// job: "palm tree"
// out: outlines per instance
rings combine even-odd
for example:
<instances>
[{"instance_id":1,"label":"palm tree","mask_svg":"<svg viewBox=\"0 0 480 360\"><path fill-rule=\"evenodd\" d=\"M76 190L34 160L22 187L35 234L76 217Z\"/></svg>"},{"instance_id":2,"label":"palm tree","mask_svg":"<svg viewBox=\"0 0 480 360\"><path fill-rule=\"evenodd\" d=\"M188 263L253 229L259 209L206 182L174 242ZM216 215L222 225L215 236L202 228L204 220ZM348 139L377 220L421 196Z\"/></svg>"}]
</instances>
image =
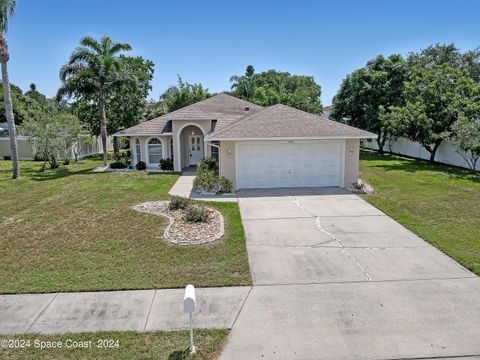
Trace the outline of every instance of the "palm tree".
<instances>
[{"instance_id":1,"label":"palm tree","mask_svg":"<svg viewBox=\"0 0 480 360\"><path fill-rule=\"evenodd\" d=\"M255 70L252 65L248 65L245 72L245 75L241 76L234 75L230 78L230 82L233 82L231 89L236 93L247 100L251 99L256 88L256 82L255 84L254 74Z\"/></svg>"},{"instance_id":2,"label":"palm tree","mask_svg":"<svg viewBox=\"0 0 480 360\"><path fill-rule=\"evenodd\" d=\"M16 135L16 131L11 96L9 80L7 63L9 59L8 47L4 35L7 31L8 27L8 18L13 15L14 9L16 4L16 0L0 0L0 57L3 89L6 117L7 119L9 136L10 138L11 156L13 168L13 178L16 179L20 177L17 146Z\"/></svg>"},{"instance_id":3,"label":"palm tree","mask_svg":"<svg viewBox=\"0 0 480 360\"><path fill-rule=\"evenodd\" d=\"M63 66L60 71L60 77L63 83L57 94L57 98L60 99L64 96L70 97L74 96L79 99L95 103L98 107L99 111L100 130L102 139L104 166L108 166L108 156L106 107L116 88L123 84L131 82L135 83L136 79L124 70L122 63L119 59L119 53L125 51L131 50L131 45L123 43L113 43L110 37L104 36L98 41L92 37L86 36L80 40L80 45L71 55L68 63Z\"/></svg>"}]
</instances>

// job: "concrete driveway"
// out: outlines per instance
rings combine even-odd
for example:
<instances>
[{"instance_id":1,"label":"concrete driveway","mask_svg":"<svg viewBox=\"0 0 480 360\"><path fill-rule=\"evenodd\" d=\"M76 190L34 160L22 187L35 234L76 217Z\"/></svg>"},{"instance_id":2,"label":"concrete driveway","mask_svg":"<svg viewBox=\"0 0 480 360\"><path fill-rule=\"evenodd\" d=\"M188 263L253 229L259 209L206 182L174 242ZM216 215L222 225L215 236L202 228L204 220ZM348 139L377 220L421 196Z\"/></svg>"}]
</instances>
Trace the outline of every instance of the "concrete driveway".
<instances>
[{"instance_id":1,"label":"concrete driveway","mask_svg":"<svg viewBox=\"0 0 480 360\"><path fill-rule=\"evenodd\" d=\"M239 194L239 203L246 235L249 258L254 285L232 329L229 341L222 355L222 359L311 359L354 358L385 359L431 357L480 356L480 279L472 273L357 196L341 189L272 189L244 191Z\"/></svg>"}]
</instances>

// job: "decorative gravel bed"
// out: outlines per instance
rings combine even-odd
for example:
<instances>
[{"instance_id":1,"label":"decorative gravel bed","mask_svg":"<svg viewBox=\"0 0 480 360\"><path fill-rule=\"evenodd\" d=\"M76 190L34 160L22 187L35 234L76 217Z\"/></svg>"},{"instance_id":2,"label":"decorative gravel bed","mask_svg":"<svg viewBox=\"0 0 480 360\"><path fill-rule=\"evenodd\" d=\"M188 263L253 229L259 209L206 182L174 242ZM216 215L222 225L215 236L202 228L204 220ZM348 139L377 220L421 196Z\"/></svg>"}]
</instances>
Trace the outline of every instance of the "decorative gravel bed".
<instances>
[{"instance_id":1,"label":"decorative gravel bed","mask_svg":"<svg viewBox=\"0 0 480 360\"><path fill-rule=\"evenodd\" d=\"M185 212L182 210L169 210L168 205L170 201L160 201L146 202L134 206L133 209L138 211L156 215L160 215L166 217L170 222L165 229L163 237L172 243L180 245L198 245L212 242L221 238L224 234L224 222L223 215L217 210L207 207L204 208L208 213L209 221L204 223L189 223L184 220Z\"/></svg>"}]
</instances>

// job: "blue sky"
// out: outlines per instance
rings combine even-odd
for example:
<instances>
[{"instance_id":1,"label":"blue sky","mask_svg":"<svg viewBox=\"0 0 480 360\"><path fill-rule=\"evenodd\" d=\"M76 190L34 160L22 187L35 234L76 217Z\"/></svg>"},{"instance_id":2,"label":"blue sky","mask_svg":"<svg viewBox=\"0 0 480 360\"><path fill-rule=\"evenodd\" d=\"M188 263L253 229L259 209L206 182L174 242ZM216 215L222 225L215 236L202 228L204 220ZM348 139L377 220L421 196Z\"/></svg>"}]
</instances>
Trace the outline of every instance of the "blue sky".
<instances>
[{"instance_id":1,"label":"blue sky","mask_svg":"<svg viewBox=\"0 0 480 360\"><path fill-rule=\"evenodd\" d=\"M322 87L322 103L329 105L342 80L346 75L377 55L396 53L406 54L437 42L454 42L462 51L480 46L480 1L280 1L224 1L84 0L17 0L17 7L7 35L11 55L10 68L10 81L25 90L33 81L40 90L50 96L54 95L60 83L58 76L59 69L84 35L99 37L106 34L112 37L114 41L130 43L134 49L132 53L152 60L156 65L151 98L157 99L162 90L176 83L176 74L180 74L185 81L200 82L215 93L230 88L229 77L234 74L242 74L249 63L258 71L273 69L299 74L312 75Z\"/></svg>"}]
</instances>

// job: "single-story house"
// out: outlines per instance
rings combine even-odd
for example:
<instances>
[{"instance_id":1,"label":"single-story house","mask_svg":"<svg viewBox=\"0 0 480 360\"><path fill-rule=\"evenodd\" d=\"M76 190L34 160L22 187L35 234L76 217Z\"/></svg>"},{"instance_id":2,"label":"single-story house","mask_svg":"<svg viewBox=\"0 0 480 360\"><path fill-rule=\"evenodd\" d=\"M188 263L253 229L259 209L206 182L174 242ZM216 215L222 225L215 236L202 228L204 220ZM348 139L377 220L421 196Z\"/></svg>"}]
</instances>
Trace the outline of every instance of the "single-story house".
<instances>
[{"instance_id":1,"label":"single-story house","mask_svg":"<svg viewBox=\"0 0 480 360\"><path fill-rule=\"evenodd\" d=\"M233 181L235 188L313 187L328 186L349 187L358 180L359 144L361 138L376 138L375 134L330 120L323 116L311 114L282 104L264 107L225 94L219 94L160 117L117 132L114 136L129 137L132 157L132 165L144 160L148 168L158 168L161 157L173 159L175 172L194 165L205 156L211 156L217 159L219 166L219 174Z\"/></svg>"}]
</instances>

